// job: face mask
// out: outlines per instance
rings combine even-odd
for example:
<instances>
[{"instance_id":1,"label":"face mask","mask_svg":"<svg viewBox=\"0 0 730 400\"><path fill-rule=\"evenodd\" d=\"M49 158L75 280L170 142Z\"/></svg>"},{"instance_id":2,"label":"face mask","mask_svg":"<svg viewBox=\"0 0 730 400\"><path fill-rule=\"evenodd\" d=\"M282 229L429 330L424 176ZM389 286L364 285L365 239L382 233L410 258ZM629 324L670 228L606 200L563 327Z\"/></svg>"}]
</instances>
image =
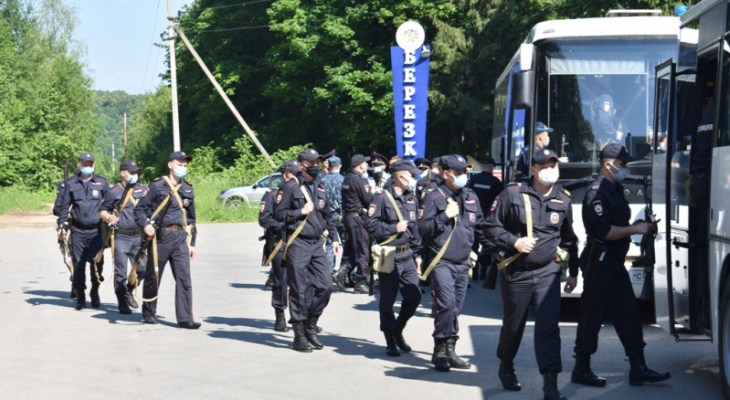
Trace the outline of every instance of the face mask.
<instances>
[{"instance_id":1,"label":"face mask","mask_svg":"<svg viewBox=\"0 0 730 400\"><path fill-rule=\"evenodd\" d=\"M362 174L364 179L368 179L369 176L367 171L363 171Z\"/></svg>"},{"instance_id":2,"label":"face mask","mask_svg":"<svg viewBox=\"0 0 730 400\"><path fill-rule=\"evenodd\" d=\"M312 177L316 177L318 174L320 170L321 169L317 166L316 165L312 166L306 167L306 173Z\"/></svg>"},{"instance_id":3,"label":"face mask","mask_svg":"<svg viewBox=\"0 0 730 400\"><path fill-rule=\"evenodd\" d=\"M373 168L373 172L376 174L381 173L383 169L383 167L381 166L376 166Z\"/></svg>"},{"instance_id":4,"label":"face mask","mask_svg":"<svg viewBox=\"0 0 730 400\"><path fill-rule=\"evenodd\" d=\"M181 179L185 177L187 173L187 168L185 167L178 167L173 171L173 175L179 179Z\"/></svg>"},{"instance_id":5,"label":"face mask","mask_svg":"<svg viewBox=\"0 0 730 400\"><path fill-rule=\"evenodd\" d=\"M556 183L559 177L559 171L558 166L554 168L547 168L539 171L537 179L542 184L546 186L551 186Z\"/></svg>"},{"instance_id":6,"label":"face mask","mask_svg":"<svg viewBox=\"0 0 730 400\"><path fill-rule=\"evenodd\" d=\"M628 168L620 168L616 167L612 162L610 165L618 171L617 174L610 170L609 171L613 179L617 182L621 182L627 177L628 173Z\"/></svg>"},{"instance_id":7,"label":"face mask","mask_svg":"<svg viewBox=\"0 0 730 400\"><path fill-rule=\"evenodd\" d=\"M130 174L129 176L128 183L132 184L136 184L138 179L138 174Z\"/></svg>"},{"instance_id":8,"label":"face mask","mask_svg":"<svg viewBox=\"0 0 730 400\"><path fill-rule=\"evenodd\" d=\"M466 174L463 174L458 176L454 176L454 179L453 184L456 188L460 189L466 186L468 182L468 178Z\"/></svg>"},{"instance_id":9,"label":"face mask","mask_svg":"<svg viewBox=\"0 0 730 400\"><path fill-rule=\"evenodd\" d=\"M666 149L664 144L663 142L659 144L658 148L660 152L666 152Z\"/></svg>"},{"instance_id":10,"label":"face mask","mask_svg":"<svg viewBox=\"0 0 730 400\"><path fill-rule=\"evenodd\" d=\"M543 147L547 147L549 145L550 141L550 137L548 136L545 143Z\"/></svg>"},{"instance_id":11,"label":"face mask","mask_svg":"<svg viewBox=\"0 0 730 400\"><path fill-rule=\"evenodd\" d=\"M404 185L404 189L408 192L415 192L417 187L417 182L414 178L406 177L407 181Z\"/></svg>"},{"instance_id":12,"label":"face mask","mask_svg":"<svg viewBox=\"0 0 730 400\"><path fill-rule=\"evenodd\" d=\"M426 173L422 173L418 174L415 178L415 179L420 180L426 177Z\"/></svg>"},{"instance_id":13,"label":"face mask","mask_svg":"<svg viewBox=\"0 0 730 400\"><path fill-rule=\"evenodd\" d=\"M80 168L81 172L81 173L86 176L93 174L94 170L94 166L85 166Z\"/></svg>"}]
</instances>

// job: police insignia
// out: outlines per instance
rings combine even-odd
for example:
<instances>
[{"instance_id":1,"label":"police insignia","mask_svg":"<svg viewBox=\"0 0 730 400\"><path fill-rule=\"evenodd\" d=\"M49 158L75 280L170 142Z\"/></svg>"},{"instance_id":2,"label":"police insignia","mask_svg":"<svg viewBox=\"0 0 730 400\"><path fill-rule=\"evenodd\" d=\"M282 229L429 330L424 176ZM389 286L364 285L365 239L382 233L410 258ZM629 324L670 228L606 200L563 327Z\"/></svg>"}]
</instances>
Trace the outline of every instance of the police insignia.
<instances>
[{"instance_id":1,"label":"police insignia","mask_svg":"<svg viewBox=\"0 0 730 400\"><path fill-rule=\"evenodd\" d=\"M325 204L325 200L324 199L320 199L318 203L318 207L321 209L323 208Z\"/></svg>"},{"instance_id":2,"label":"police insignia","mask_svg":"<svg viewBox=\"0 0 730 400\"><path fill-rule=\"evenodd\" d=\"M611 111L611 102L609 101L604 101L603 104L603 111L607 113Z\"/></svg>"},{"instance_id":3,"label":"police insignia","mask_svg":"<svg viewBox=\"0 0 730 400\"><path fill-rule=\"evenodd\" d=\"M492 204L490 211L492 212L496 209L498 204L499 198L497 197Z\"/></svg>"},{"instance_id":4,"label":"police insignia","mask_svg":"<svg viewBox=\"0 0 730 400\"><path fill-rule=\"evenodd\" d=\"M470 222L474 223L476 220L476 218L475 213L469 213L469 218Z\"/></svg>"},{"instance_id":5,"label":"police insignia","mask_svg":"<svg viewBox=\"0 0 730 400\"><path fill-rule=\"evenodd\" d=\"M365 185L364 188L367 193L370 193L371 191L371 189L369 185Z\"/></svg>"},{"instance_id":6,"label":"police insignia","mask_svg":"<svg viewBox=\"0 0 730 400\"><path fill-rule=\"evenodd\" d=\"M410 220L414 220L416 219L416 215L415 211L410 211Z\"/></svg>"},{"instance_id":7,"label":"police insignia","mask_svg":"<svg viewBox=\"0 0 730 400\"><path fill-rule=\"evenodd\" d=\"M184 199L183 201L183 205L184 207L188 207L190 203L190 200L188 199Z\"/></svg>"},{"instance_id":8,"label":"police insignia","mask_svg":"<svg viewBox=\"0 0 730 400\"><path fill-rule=\"evenodd\" d=\"M559 216L558 213L553 212L550 216L550 222L553 224L558 224L559 220Z\"/></svg>"},{"instance_id":9,"label":"police insignia","mask_svg":"<svg viewBox=\"0 0 730 400\"><path fill-rule=\"evenodd\" d=\"M549 150L545 149L547 150L544 150L544 154L547 155L549 155Z\"/></svg>"},{"instance_id":10,"label":"police insignia","mask_svg":"<svg viewBox=\"0 0 730 400\"><path fill-rule=\"evenodd\" d=\"M279 204L281 202L282 198L282 194L280 191L277 195L276 199L276 203Z\"/></svg>"},{"instance_id":11,"label":"police insignia","mask_svg":"<svg viewBox=\"0 0 730 400\"><path fill-rule=\"evenodd\" d=\"M374 215L377 209L377 207L375 204L371 204L369 207L368 212L368 216L371 217Z\"/></svg>"},{"instance_id":12,"label":"police insignia","mask_svg":"<svg viewBox=\"0 0 730 400\"><path fill-rule=\"evenodd\" d=\"M264 201L262 201L260 205L260 213L264 212L264 210L266 206L266 202Z\"/></svg>"},{"instance_id":13,"label":"police insignia","mask_svg":"<svg viewBox=\"0 0 730 400\"><path fill-rule=\"evenodd\" d=\"M94 197L98 197L99 193L99 191L97 190L92 190L92 196Z\"/></svg>"},{"instance_id":14,"label":"police insignia","mask_svg":"<svg viewBox=\"0 0 730 400\"><path fill-rule=\"evenodd\" d=\"M599 216L602 216L603 212L602 204L601 201L597 201L593 203L594 212Z\"/></svg>"}]
</instances>

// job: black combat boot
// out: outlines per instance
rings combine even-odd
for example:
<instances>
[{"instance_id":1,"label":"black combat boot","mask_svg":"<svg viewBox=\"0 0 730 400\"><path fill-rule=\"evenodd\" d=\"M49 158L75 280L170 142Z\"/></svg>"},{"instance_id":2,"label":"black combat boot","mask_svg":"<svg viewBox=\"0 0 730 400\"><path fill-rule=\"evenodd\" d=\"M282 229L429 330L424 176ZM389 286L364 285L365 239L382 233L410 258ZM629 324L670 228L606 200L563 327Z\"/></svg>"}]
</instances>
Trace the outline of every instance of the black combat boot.
<instances>
[{"instance_id":1,"label":"black combat boot","mask_svg":"<svg viewBox=\"0 0 730 400\"><path fill-rule=\"evenodd\" d=\"M397 347L396 342L396 336L394 331L390 330L383 331L386 341L386 355L393 357L397 357L401 355Z\"/></svg>"},{"instance_id":2,"label":"black combat boot","mask_svg":"<svg viewBox=\"0 0 730 400\"><path fill-rule=\"evenodd\" d=\"M272 273L270 273L265 283L265 289L268 290L272 290L273 288L274 278L274 274Z\"/></svg>"},{"instance_id":3,"label":"black combat boot","mask_svg":"<svg viewBox=\"0 0 730 400\"><path fill-rule=\"evenodd\" d=\"M571 382L573 383L591 386L602 387L606 385L606 378L596 376L591 369L590 364L590 355L586 355L576 354L576 363L571 376Z\"/></svg>"},{"instance_id":4,"label":"black combat boot","mask_svg":"<svg viewBox=\"0 0 730 400\"><path fill-rule=\"evenodd\" d=\"M354 293L359 294L369 294L369 286L365 277L356 277L355 280Z\"/></svg>"},{"instance_id":5,"label":"black combat boot","mask_svg":"<svg viewBox=\"0 0 730 400\"><path fill-rule=\"evenodd\" d=\"M395 336L395 340L397 347L401 350L405 352L410 352L411 348L405 340L403 336L403 331L405 327L405 323L398 322L398 328L394 331Z\"/></svg>"},{"instance_id":6,"label":"black combat boot","mask_svg":"<svg viewBox=\"0 0 730 400\"><path fill-rule=\"evenodd\" d=\"M516 376L514 365L512 361L501 361L500 363L498 375L504 389L511 391L521 391L521 386Z\"/></svg>"},{"instance_id":7,"label":"black combat boot","mask_svg":"<svg viewBox=\"0 0 730 400\"><path fill-rule=\"evenodd\" d=\"M275 314L276 318L275 323L274 330L280 332L286 332L288 331L287 322L285 316L285 311L282 309L275 308Z\"/></svg>"},{"instance_id":8,"label":"black combat boot","mask_svg":"<svg viewBox=\"0 0 730 400\"><path fill-rule=\"evenodd\" d=\"M311 344L312 348L319 350L325 346L318 340L318 335L317 326L316 326L319 316L310 316L306 322L306 326L304 330L305 336L309 343Z\"/></svg>"},{"instance_id":9,"label":"black combat boot","mask_svg":"<svg viewBox=\"0 0 730 400\"><path fill-rule=\"evenodd\" d=\"M133 294L134 288L133 286L129 285L128 284L127 289L127 290L124 294L125 299L130 308L135 309L137 309L139 306L135 299Z\"/></svg>"},{"instance_id":10,"label":"black combat boot","mask_svg":"<svg viewBox=\"0 0 730 400\"><path fill-rule=\"evenodd\" d=\"M337 271L333 275L333 280L336 285L342 290L346 290L347 281L347 277L349 273L349 269L348 264L342 263Z\"/></svg>"},{"instance_id":11,"label":"black combat boot","mask_svg":"<svg viewBox=\"0 0 730 400\"><path fill-rule=\"evenodd\" d=\"M309 343L305 335L304 330L304 326L302 322L297 321L292 323L293 330L295 335L293 345L293 349L300 352L312 352L312 348Z\"/></svg>"},{"instance_id":12,"label":"black combat boot","mask_svg":"<svg viewBox=\"0 0 730 400\"><path fill-rule=\"evenodd\" d=\"M97 308L100 306L100 299L98 291L99 285L100 284L92 284L92 286L90 292L91 303L92 307Z\"/></svg>"},{"instance_id":13,"label":"black combat boot","mask_svg":"<svg viewBox=\"0 0 730 400\"><path fill-rule=\"evenodd\" d=\"M121 314L131 314L132 312L127 303L125 298L124 293L119 293L119 291L116 295L118 302L118 309Z\"/></svg>"},{"instance_id":14,"label":"black combat boot","mask_svg":"<svg viewBox=\"0 0 730 400\"><path fill-rule=\"evenodd\" d=\"M70 293L70 298L77 298L77 293L75 289L72 285Z\"/></svg>"},{"instance_id":15,"label":"black combat boot","mask_svg":"<svg viewBox=\"0 0 730 400\"><path fill-rule=\"evenodd\" d=\"M648 368L646 364L643 351L629 357L631 368L630 366L629 381L630 385L637 386L643 385L646 382L654 383L663 381L669 379L671 376L669 372L657 372Z\"/></svg>"},{"instance_id":16,"label":"black combat boot","mask_svg":"<svg viewBox=\"0 0 730 400\"><path fill-rule=\"evenodd\" d=\"M85 298L85 294L82 290L81 292L77 292L76 302L75 309L77 310L81 310L85 308L86 308Z\"/></svg>"},{"instance_id":17,"label":"black combat boot","mask_svg":"<svg viewBox=\"0 0 730 400\"><path fill-rule=\"evenodd\" d=\"M448 372L450 369L449 361L448 361L446 353L446 344L445 339L439 338L434 338L434 352L431 360L436 370L443 372Z\"/></svg>"},{"instance_id":18,"label":"black combat boot","mask_svg":"<svg viewBox=\"0 0 730 400\"><path fill-rule=\"evenodd\" d=\"M548 371L543 374L544 387L543 385L544 399L547 400L567 400L559 391L557 385L557 378L558 372Z\"/></svg>"},{"instance_id":19,"label":"black combat boot","mask_svg":"<svg viewBox=\"0 0 730 400\"><path fill-rule=\"evenodd\" d=\"M469 362L459 357L455 352L455 346L458 336L446 338L446 353L448 362L451 368L464 369L468 369L472 366Z\"/></svg>"}]
</instances>

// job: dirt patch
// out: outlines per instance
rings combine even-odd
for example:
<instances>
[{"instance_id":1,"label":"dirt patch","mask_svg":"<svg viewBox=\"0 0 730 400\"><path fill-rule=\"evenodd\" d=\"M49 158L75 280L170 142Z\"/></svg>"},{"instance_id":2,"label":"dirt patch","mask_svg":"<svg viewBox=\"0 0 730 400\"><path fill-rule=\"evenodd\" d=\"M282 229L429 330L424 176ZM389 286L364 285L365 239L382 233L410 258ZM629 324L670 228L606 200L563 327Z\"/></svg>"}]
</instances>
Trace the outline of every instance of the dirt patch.
<instances>
[{"instance_id":1,"label":"dirt patch","mask_svg":"<svg viewBox=\"0 0 730 400\"><path fill-rule=\"evenodd\" d=\"M57 218L53 215L51 211L28 211L24 212L12 213L0 215L0 229L29 229L48 228L52 229L55 227Z\"/></svg>"}]
</instances>

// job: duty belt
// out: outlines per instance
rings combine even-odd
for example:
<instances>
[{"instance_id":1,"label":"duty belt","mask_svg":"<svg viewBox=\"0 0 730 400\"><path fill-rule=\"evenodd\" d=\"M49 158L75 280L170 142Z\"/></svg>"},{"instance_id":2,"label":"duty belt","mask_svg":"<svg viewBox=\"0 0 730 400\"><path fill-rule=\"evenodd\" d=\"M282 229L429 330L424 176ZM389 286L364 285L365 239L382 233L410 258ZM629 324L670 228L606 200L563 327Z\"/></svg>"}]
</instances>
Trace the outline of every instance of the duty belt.
<instances>
[{"instance_id":1,"label":"duty belt","mask_svg":"<svg viewBox=\"0 0 730 400\"><path fill-rule=\"evenodd\" d=\"M180 225L168 225L170 226L165 226L161 227L161 230L166 231L179 231L185 229Z\"/></svg>"},{"instance_id":2,"label":"duty belt","mask_svg":"<svg viewBox=\"0 0 730 400\"><path fill-rule=\"evenodd\" d=\"M515 269L521 269L529 271L540 269L551 263L549 262L545 264L533 263L524 263L517 265L514 266Z\"/></svg>"},{"instance_id":3,"label":"duty belt","mask_svg":"<svg viewBox=\"0 0 730 400\"><path fill-rule=\"evenodd\" d=\"M80 223L76 223L75 220L73 223L72 221L72 226L78 229L86 229L88 230L100 228L98 224L90 225L85 225Z\"/></svg>"},{"instance_id":4,"label":"duty belt","mask_svg":"<svg viewBox=\"0 0 730 400\"><path fill-rule=\"evenodd\" d=\"M408 245L402 245L404 246L400 246L396 247L395 252L396 253L403 253L407 252L410 248L410 246Z\"/></svg>"},{"instance_id":5,"label":"duty belt","mask_svg":"<svg viewBox=\"0 0 730 400\"><path fill-rule=\"evenodd\" d=\"M351 216L355 216L366 215L368 211L366 211L368 210L363 208L355 211L351 211L345 212L345 215Z\"/></svg>"},{"instance_id":6,"label":"duty belt","mask_svg":"<svg viewBox=\"0 0 730 400\"><path fill-rule=\"evenodd\" d=\"M140 230L138 229L127 230L123 229L117 229L116 232L116 234L121 235L131 236L135 236L140 234Z\"/></svg>"}]
</instances>

